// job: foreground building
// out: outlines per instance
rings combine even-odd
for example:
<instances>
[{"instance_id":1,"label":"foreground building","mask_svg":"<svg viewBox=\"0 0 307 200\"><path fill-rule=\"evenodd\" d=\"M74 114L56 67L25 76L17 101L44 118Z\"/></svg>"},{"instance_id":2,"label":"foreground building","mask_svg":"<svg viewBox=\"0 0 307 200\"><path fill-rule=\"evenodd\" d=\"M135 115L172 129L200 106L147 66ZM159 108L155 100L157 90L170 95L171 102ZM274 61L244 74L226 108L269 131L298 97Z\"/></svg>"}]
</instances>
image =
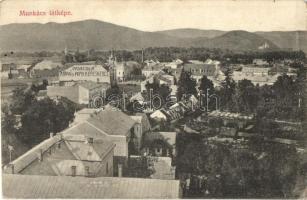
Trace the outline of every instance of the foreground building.
<instances>
[{"instance_id":1,"label":"foreground building","mask_svg":"<svg viewBox=\"0 0 307 200\"><path fill-rule=\"evenodd\" d=\"M115 144L109 141L84 136L59 134L54 136L51 134L49 139L45 140L9 164L4 169L4 173L9 174L35 175L50 176L75 176L92 177L113 176L113 157Z\"/></svg>"}]
</instances>

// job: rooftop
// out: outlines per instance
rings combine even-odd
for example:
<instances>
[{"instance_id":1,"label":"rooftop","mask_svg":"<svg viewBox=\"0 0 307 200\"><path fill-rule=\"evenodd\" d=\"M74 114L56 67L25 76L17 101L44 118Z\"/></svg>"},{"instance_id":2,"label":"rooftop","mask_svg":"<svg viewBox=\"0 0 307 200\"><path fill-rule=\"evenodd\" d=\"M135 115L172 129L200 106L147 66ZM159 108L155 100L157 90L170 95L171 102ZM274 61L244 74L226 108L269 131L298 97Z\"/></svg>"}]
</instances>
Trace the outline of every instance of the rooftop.
<instances>
[{"instance_id":1,"label":"rooftop","mask_svg":"<svg viewBox=\"0 0 307 200\"><path fill-rule=\"evenodd\" d=\"M59 67L60 67L64 66L60 63L51 61L52 60L44 60L38 63L34 66L34 69L39 70L50 69L48 70L53 69Z\"/></svg>"},{"instance_id":2,"label":"rooftop","mask_svg":"<svg viewBox=\"0 0 307 200\"><path fill-rule=\"evenodd\" d=\"M245 66L242 68L242 72L245 73L265 73L267 74L270 70L270 68L261 67Z\"/></svg>"},{"instance_id":3,"label":"rooftop","mask_svg":"<svg viewBox=\"0 0 307 200\"><path fill-rule=\"evenodd\" d=\"M180 198L180 185L178 180L164 180L152 179L130 178L105 177L97 178L76 177L60 176L41 176L13 175L5 174L2 176L3 188L3 196L7 198L30 198L34 199L41 198L76 198L80 199L99 198L131 198L135 199L148 198L166 199L171 198Z\"/></svg>"},{"instance_id":4,"label":"rooftop","mask_svg":"<svg viewBox=\"0 0 307 200\"><path fill-rule=\"evenodd\" d=\"M126 136L130 130L134 125L136 123L132 118L121 111L111 107L107 107L106 109L100 112L88 119L88 122L99 129L106 133L110 135L119 135Z\"/></svg>"},{"instance_id":5,"label":"rooftop","mask_svg":"<svg viewBox=\"0 0 307 200\"><path fill-rule=\"evenodd\" d=\"M143 68L143 71L158 71L162 70L165 66L161 64L157 64L153 65L148 65Z\"/></svg>"},{"instance_id":6,"label":"rooftop","mask_svg":"<svg viewBox=\"0 0 307 200\"><path fill-rule=\"evenodd\" d=\"M74 163L80 161L88 161L92 162L95 161L99 162L103 161L104 157L113 149L115 145L111 142L106 140L98 139L94 139L92 145L88 141L88 137L80 135L71 135L57 135L53 137L47 139L31 149L27 152L15 160L9 163L14 166L14 173L18 173L36 175L66 175L64 171L70 171L70 167L69 163ZM12 173L12 172L9 166L4 167L4 173ZM41 162L38 161L38 156L41 152L43 157Z\"/></svg>"},{"instance_id":7,"label":"rooftop","mask_svg":"<svg viewBox=\"0 0 307 200\"><path fill-rule=\"evenodd\" d=\"M79 90L77 86L75 85L73 86L47 86L47 95L52 98L62 96L60 97L65 97L71 101L78 104L79 102Z\"/></svg>"},{"instance_id":8,"label":"rooftop","mask_svg":"<svg viewBox=\"0 0 307 200\"><path fill-rule=\"evenodd\" d=\"M251 120L255 117L252 115L244 115L239 113L223 112L216 110L211 112L208 115L208 116L213 117L222 117L226 118L239 119Z\"/></svg>"},{"instance_id":9,"label":"rooftop","mask_svg":"<svg viewBox=\"0 0 307 200\"><path fill-rule=\"evenodd\" d=\"M199 75L214 76L216 71L216 65L214 64L207 64L203 63L199 64L191 63L188 63L184 64L184 70L192 73L192 75Z\"/></svg>"}]
</instances>

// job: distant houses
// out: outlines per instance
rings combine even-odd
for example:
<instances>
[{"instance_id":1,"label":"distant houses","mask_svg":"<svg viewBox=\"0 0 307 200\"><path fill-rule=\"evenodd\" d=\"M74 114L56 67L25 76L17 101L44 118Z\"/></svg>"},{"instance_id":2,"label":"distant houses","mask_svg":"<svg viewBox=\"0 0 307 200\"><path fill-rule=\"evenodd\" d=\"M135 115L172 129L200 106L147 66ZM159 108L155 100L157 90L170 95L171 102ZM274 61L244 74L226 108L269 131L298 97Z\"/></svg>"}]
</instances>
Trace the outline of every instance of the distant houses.
<instances>
[{"instance_id":1,"label":"distant houses","mask_svg":"<svg viewBox=\"0 0 307 200\"><path fill-rule=\"evenodd\" d=\"M165 67L168 67L172 69L176 69L181 67L182 66L184 62L182 60L178 59L174 60L172 62L168 63L165 64Z\"/></svg>"},{"instance_id":2,"label":"distant houses","mask_svg":"<svg viewBox=\"0 0 307 200\"><path fill-rule=\"evenodd\" d=\"M245 79L249 80L255 85L263 86L264 85L273 85L276 81L279 75L280 74L276 74L272 75L270 72L270 68L266 67L262 67L248 66L248 65L242 67L241 71L234 71L232 75L233 80L237 82Z\"/></svg>"},{"instance_id":3,"label":"distant houses","mask_svg":"<svg viewBox=\"0 0 307 200\"><path fill-rule=\"evenodd\" d=\"M238 128L242 128L246 126L248 123L253 122L254 118L254 115L246 115L239 113L224 112L216 110L209 113L208 114L208 120L215 119L221 119L224 126L226 126L230 124L236 124Z\"/></svg>"},{"instance_id":4,"label":"distant houses","mask_svg":"<svg viewBox=\"0 0 307 200\"><path fill-rule=\"evenodd\" d=\"M192 111L197 108L197 99L193 98L191 98L186 102L178 102L166 109L167 108L162 108L158 110L157 110L150 114L150 118L151 118L157 121L163 121L174 122L184 117L185 114Z\"/></svg>"},{"instance_id":5,"label":"distant houses","mask_svg":"<svg viewBox=\"0 0 307 200\"><path fill-rule=\"evenodd\" d=\"M36 78L45 79L47 80L51 78L58 78L58 75L61 69L63 68L63 64L59 62L55 62L50 60L43 60L43 61L36 63L30 70L30 77L32 78Z\"/></svg>"},{"instance_id":6,"label":"distant houses","mask_svg":"<svg viewBox=\"0 0 307 200\"><path fill-rule=\"evenodd\" d=\"M83 82L77 83L71 86L48 86L47 89L47 94L50 98L55 99L61 97L65 97L75 103L80 104L85 104L87 105L93 102L95 97L101 97L102 101L105 96L106 90L111 86L107 83L99 83L88 81L87 82Z\"/></svg>"},{"instance_id":7,"label":"distant houses","mask_svg":"<svg viewBox=\"0 0 307 200\"><path fill-rule=\"evenodd\" d=\"M1 64L1 77L4 78L15 79L13 78L21 79L25 78L29 78L29 71L31 67L31 65L27 64L20 64L18 65L14 63L3 63L5 64Z\"/></svg>"},{"instance_id":8,"label":"distant houses","mask_svg":"<svg viewBox=\"0 0 307 200\"><path fill-rule=\"evenodd\" d=\"M197 61L195 60L191 60L183 65L183 70L187 72L190 72L193 79L194 78L195 79L197 83L199 83L203 76L207 76L208 79L212 80L215 84L216 86L216 80L220 80L224 79L223 74L220 69L220 62L208 59L206 62Z\"/></svg>"},{"instance_id":9,"label":"distant houses","mask_svg":"<svg viewBox=\"0 0 307 200\"><path fill-rule=\"evenodd\" d=\"M151 83L156 83L160 85L164 84L170 87L174 85L175 85L175 77L171 75L169 75L162 71L157 72L159 73L153 74L143 81L141 83L141 92L146 91L146 84L148 83L153 84Z\"/></svg>"},{"instance_id":10,"label":"distant houses","mask_svg":"<svg viewBox=\"0 0 307 200\"><path fill-rule=\"evenodd\" d=\"M147 78L153 75L155 75L159 73L164 67L165 69L165 65L158 63L159 64L150 65L146 65L142 70L142 74Z\"/></svg>"}]
</instances>

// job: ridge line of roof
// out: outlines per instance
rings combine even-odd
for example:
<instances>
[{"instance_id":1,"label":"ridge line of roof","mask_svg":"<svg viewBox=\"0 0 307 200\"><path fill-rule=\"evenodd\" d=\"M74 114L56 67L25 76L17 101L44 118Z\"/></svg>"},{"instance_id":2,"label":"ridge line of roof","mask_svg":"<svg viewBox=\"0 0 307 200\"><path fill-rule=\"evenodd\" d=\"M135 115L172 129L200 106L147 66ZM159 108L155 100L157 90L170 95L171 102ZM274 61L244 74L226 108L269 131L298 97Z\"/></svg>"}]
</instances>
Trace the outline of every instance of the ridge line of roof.
<instances>
[{"instance_id":1,"label":"ridge line of roof","mask_svg":"<svg viewBox=\"0 0 307 200\"><path fill-rule=\"evenodd\" d=\"M121 137L125 137L126 136L118 135L110 135L105 132L94 125L88 121L83 122L88 124L100 132L107 136Z\"/></svg>"}]
</instances>

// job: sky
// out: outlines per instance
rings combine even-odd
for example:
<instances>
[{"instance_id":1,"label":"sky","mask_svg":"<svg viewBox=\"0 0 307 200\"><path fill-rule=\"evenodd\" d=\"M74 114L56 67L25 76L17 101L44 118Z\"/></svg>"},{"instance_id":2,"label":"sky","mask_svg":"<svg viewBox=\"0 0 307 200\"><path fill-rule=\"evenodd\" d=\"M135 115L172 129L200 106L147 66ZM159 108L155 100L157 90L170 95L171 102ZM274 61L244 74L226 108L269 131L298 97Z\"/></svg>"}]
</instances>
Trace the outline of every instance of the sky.
<instances>
[{"instance_id":1,"label":"sky","mask_svg":"<svg viewBox=\"0 0 307 200\"><path fill-rule=\"evenodd\" d=\"M46 0L2 0L0 10L0 24L37 22L41 23L54 22L64 23L74 21L78 21L86 19L95 19L145 31L156 31L183 28L212 29L223 30L271 31L307 30L307 4L302 0L200 0L124 0ZM43 11L47 13L51 10L59 10L70 11L71 15L66 17L45 15L46 16L20 16L20 10L31 11Z\"/></svg>"}]
</instances>

